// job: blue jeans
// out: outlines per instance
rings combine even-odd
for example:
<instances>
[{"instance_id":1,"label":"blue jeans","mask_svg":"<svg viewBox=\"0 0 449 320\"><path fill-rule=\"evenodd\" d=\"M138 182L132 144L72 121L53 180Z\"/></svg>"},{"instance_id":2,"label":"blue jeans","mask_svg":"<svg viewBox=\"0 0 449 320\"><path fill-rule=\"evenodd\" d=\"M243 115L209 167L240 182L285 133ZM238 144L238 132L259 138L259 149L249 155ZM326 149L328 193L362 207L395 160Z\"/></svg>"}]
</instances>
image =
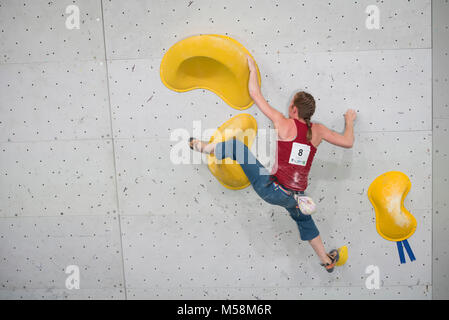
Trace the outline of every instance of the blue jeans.
<instances>
[{"instance_id":1,"label":"blue jeans","mask_svg":"<svg viewBox=\"0 0 449 320\"><path fill-rule=\"evenodd\" d=\"M262 199L271 204L281 206L285 208L298 225L301 241L311 240L318 236L319 232L311 216L303 214L300 210L292 192L287 190L271 179L268 171L255 157L245 144L235 138L217 144L214 151L215 157L219 160L226 158L230 158L238 162L249 180L255 191Z\"/></svg>"}]
</instances>

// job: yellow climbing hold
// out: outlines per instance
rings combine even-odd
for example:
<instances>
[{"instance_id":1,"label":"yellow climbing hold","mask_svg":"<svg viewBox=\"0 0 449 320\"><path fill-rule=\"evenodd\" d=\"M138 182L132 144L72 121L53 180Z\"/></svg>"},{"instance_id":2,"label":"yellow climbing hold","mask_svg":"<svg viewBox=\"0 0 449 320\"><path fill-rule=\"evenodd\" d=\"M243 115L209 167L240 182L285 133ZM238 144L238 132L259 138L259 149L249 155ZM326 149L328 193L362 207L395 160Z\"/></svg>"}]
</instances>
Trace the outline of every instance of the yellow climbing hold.
<instances>
[{"instance_id":1,"label":"yellow climbing hold","mask_svg":"<svg viewBox=\"0 0 449 320\"><path fill-rule=\"evenodd\" d=\"M343 266L346 262L348 258L348 251L347 246L343 246L338 249L339 255L339 259L337 263L336 262L336 266Z\"/></svg>"},{"instance_id":2,"label":"yellow climbing hold","mask_svg":"<svg viewBox=\"0 0 449 320\"><path fill-rule=\"evenodd\" d=\"M215 93L223 99L227 104L236 109L242 110L250 107L253 103L248 91L249 70L247 61L246 54L251 55L245 47L235 40L227 36L211 34L193 36L182 40L173 45L165 54L161 62L160 69L160 76L162 81L168 88L178 92L183 92L200 88L209 90ZM260 73L258 71L259 86L260 84Z\"/></svg>"},{"instance_id":3,"label":"yellow climbing hold","mask_svg":"<svg viewBox=\"0 0 449 320\"><path fill-rule=\"evenodd\" d=\"M249 114L240 114L233 117L220 126L210 139L209 143L216 143L228 140L234 137L242 142L250 148L255 138L257 131L257 122L255 118ZM250 183L239 163L229 158L218 160L213 154L208 156L208 166L211 172L224 187L235 190L242 189L250 185Z\"/></svg>"},{"instance_id":4,"label":"yellow climbing hold","mask_svg":"<svg viewBox=\"0 0 449 320\"><path fill-rule=\"evenodd\" d=\"M378 233L384 238L391 241L401 241L407 239L415 232L417 224L416 220L412 214L404 207L404 200L408 193L411 187L411 183L408 177L404 173L397 171L391 171L383 174L376 178L371 184L368 190L368 197L374 208L376 219L376 228Z\"/></svg>"}]
</instances>

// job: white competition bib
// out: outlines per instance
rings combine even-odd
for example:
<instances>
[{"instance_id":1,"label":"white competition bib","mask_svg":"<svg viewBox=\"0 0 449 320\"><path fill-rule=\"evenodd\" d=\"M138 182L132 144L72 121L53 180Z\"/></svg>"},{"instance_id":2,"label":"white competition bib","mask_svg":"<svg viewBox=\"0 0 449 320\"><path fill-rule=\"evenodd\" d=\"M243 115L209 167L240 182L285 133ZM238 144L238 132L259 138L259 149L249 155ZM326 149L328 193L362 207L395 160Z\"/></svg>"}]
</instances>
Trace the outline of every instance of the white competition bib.
<instances>
[{"instance_id":1,"label":"white competition bib","mask_svg":"<svg viewBox=\"0 0 449 320\"><path fill-rule=\"evenodd\" d=\"M293 143L289 160L289 163L302 166L306 166L310 152L310 146L304 144L293 142Z\"/></svg>"}]
</instances>

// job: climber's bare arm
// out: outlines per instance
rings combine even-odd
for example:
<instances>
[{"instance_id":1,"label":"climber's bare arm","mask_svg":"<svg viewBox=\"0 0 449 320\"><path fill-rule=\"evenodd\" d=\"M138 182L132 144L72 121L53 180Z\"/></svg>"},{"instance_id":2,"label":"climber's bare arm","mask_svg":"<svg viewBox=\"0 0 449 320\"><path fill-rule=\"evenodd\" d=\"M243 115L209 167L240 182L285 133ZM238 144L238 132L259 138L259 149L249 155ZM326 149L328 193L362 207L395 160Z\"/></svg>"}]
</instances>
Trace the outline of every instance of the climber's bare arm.
<instances>
[{"instance_id":1,"label":"climber's bare arm","mask_svg":"<svg viewBox=\"0 0 449 320\"><path fill-rule=\"evenodd\" d=\"M349 110L345 114L345 129L343 134L338 133L328 128L324 125L320 124L316 124L318 129L319 136L326 141L337 146L348 148L352 148L354 141L354 133L353 129L354 125L354 121L356 117L355 111L351 109L347 109Z\"/></svg>"},{"instance_id":2,"label":"climber's bare arm","mask_svg":"<svg viewBox=\"0 0 449 320\"><path fill-rule=\"evenodd\" d=\"M279 130L279 128L285 128L288 120L283 114L274 108L270 106L262 94L258 81L257 70L253 59L249 56L247 56L250 73L248 85L249 94L257 106L273 123L275 128Z\"/></svg>"}]
</instances>

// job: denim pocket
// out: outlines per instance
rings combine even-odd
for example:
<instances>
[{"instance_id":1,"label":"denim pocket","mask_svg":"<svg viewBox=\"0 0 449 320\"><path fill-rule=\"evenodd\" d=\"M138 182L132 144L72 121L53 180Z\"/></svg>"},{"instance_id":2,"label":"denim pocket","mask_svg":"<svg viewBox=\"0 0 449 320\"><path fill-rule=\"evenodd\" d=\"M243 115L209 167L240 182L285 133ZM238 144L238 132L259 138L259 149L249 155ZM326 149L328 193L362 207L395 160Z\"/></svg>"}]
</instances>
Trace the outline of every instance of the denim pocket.
<instances>
[{"instance_id":1,"label":"denim pocket","mask_svg":"<svg viewBox=\"0 0 449 320\"><path fill-rule=\"evenodd\" d=\"M280 186L278 183L274 182L273 184L275 192L276 191L281 191L284 195L291 196L292 194L288 192L281 187Z\"/></svg>"},{"instance_id":2,"label":"denim pocket","mask_svg":"<svg viewBox=\"0 0 449 320\"><path fill-rule=\"evenodd\" d=\"M277 185L273 185L272 193L274 202L276 202L276 204L286 208L294 206L296 204L296 200L294 200L293 196L287 193L283 190Z\"/></svg>"},{"instance_id":3,"label":"denim pocket","mask_svg":"<svg viewBox=\"0 0 449 320\"><path fill-rule=\"evenodd\" d=\"M283 193L288 196L291 196L292 194L286 191L282 188L278 186L278 189Z\"/></svg>"}]
</instances>

